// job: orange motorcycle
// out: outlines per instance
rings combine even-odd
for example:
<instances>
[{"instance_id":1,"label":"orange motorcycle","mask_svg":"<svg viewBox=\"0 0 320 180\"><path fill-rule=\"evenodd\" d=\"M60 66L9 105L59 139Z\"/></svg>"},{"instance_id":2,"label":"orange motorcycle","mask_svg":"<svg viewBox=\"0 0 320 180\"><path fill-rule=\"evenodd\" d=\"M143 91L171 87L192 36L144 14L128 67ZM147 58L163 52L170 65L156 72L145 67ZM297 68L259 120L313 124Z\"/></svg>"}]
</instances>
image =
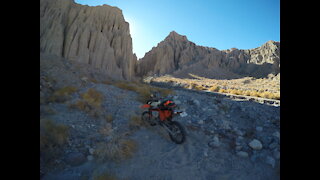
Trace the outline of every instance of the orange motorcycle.
<instances>
[{"instance_id":1,"label":"orange motorcycle","mask_svg":"<svg viewBox=\"0 0 320 180\"><path fill-rule=\"evenodd\" d=\"M179 122L175 121L173 121L173 117L174 117L184 112L175 112L174 110L176 106L176 104L171 100L166 100L162 101L158 100L148 100L145 104L140 107L143 108L147 108L148 110L143 112L142 115L142 120L147 122L152 126L159 125L165 129L168 133L170 137L171 140L177 144L181 144L185 141L186 135L185 131L183 127Z\"/></svg>"}]
</instances>

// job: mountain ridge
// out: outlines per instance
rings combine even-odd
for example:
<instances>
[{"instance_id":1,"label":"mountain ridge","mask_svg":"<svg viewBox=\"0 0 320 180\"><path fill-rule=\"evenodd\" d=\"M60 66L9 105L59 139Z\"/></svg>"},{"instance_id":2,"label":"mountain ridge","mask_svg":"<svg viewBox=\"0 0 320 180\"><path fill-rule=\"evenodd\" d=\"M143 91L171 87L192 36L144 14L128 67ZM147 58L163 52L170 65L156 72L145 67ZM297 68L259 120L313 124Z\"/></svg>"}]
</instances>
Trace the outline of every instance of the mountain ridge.
<instances>
[{"instance_id":1,"label":"mountain ridge","mask_svg":"<svg viewBox=\"0 0 320 180\"><path fill-rule=\"evenodd\" d=\"M176 74L180 71L188 69L193 69L197 66L204 66L205 70L210 74L210 71L230 71L224 73L226 77L235 78L237 75L242 76L248 76L261 77L266 76L269 74L278 74L280 71L280 42L270 40L259 47L251 49L241 49L233 48L225 50L219 50L215 48L197 45L194 43L188 40L186 36L178 34L176 31L171 31L168 36L155 47L154 47L141 58L138 62L136 71L139 76L152 75ZM221 78L221 76L209 75L205 77L217 78ZM201 65L196 65L200 63ZM204 69L199 67L197 68Z\"/></svg>"}]
</instances>

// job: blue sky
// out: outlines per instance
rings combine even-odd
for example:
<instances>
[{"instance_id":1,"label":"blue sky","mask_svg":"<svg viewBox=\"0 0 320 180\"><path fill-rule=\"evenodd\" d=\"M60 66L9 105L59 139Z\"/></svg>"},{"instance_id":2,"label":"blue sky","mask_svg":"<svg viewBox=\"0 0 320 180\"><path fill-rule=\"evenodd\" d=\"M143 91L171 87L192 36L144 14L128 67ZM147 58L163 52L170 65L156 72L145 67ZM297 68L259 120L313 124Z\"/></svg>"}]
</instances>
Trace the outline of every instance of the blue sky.
<instances>
[{"instance_id":1,"label":"blue sky","mask_svg":"<svg viewBox=\"0 0 320 180\"><path fill-rule=\"evenodd\" d=\"M186 35L188 39L198 45L216 48L222 50L233 48L244 49L249 49L258 47L270 40L280 41L280 0L75 0L76 3L94 6L106 4L120 8L124 15L125 20L130 23L130 32L133 42L133 52L141 59L145 53L149 51L167 36L172 30L182 35Z\"/></svg>"}]
</instances>

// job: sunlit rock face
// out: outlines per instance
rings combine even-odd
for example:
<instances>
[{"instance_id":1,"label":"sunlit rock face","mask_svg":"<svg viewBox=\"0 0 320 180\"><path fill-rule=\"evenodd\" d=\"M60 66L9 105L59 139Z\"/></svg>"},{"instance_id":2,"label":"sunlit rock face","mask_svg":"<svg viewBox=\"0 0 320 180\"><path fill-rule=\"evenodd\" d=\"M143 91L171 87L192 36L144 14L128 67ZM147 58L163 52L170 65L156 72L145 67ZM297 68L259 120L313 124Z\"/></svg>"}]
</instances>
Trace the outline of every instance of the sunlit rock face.
<instances>
[{"instance_id":1,"label":"sunlit rock face","mask_svg":"<svg viewBox=\"0 0 320 180\"><path fill-rule=\"evenodd\" d=\"M94 67L105 70L109 75L120 78L130 80L135 76L134 69L137 59L135 55L132 51L132 41L129 30L129 25L124 19L122 12L119 8L106 5L93 7L77 4L72 0L40 0L40 52L52 54L60 56L72 61L76 61L81 63L85 63Z\"/></svg>"},{"instance_id":2,"label":"sunlit rock face","mask_svg":"<svg viewBox=\"0 0 320 180\"><path fill-rule=\"evenodd\" d=\"M191 73L210 78L237 78L243 76L264 77L270 74L278 74L280 71L280 42L270 41L267 42L260 47L248 50L241 50L234 48L227 50L220 50L213 48L199 46L188 40L186 36L180 35L173 30L166 38L150 51L138 62L137 69L137 73L139 76L150 75L159 75L170 74L182 77L186 77L188 73Z\"/></svg>"}]
</instances>

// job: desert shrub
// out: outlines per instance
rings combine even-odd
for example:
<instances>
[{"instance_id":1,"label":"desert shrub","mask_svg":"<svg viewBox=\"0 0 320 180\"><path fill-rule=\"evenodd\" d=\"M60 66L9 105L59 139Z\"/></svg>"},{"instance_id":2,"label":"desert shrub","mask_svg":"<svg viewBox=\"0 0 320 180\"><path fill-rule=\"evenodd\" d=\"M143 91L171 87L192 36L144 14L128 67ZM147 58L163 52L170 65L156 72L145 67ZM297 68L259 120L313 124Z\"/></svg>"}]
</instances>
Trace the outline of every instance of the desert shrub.
<instances>
[{"instance_id":1,"label":"desert shrub","mask_svg":"<svg viewBox=\"0 0 320 180\"><path fill-rule=\"evenodd\" d=\"M259 97L270 99L278 99L279 101L280 97L280 93L278 93L266 92L268 91L261 93L258 94Z\"/></svg>"},{"instance_id":2,"label":"desert shrub","mask_svg":"<svg viewBox=\"0 0 320 180\"><path fill-rule=\"evenodd\" d=\"M250 92L250 96L253 96L258 97L258 93L259 94L257 91L253 90L251 91Z\"/></svg>"},{"instance_id":3,"label":"desert shrub","mask_svg":"<svg viewBox=\"0 0 320 180\"><path fill-rule=\"evenodd\" d=\"M86 101L82 100L79 100L77 101L73 104L70 105L70 108L75 108L80 110L96 118L102 115L103 111L101 107L95 107L91 105Z\"/></svg>"},{"instance_id":4,"label":"desert shrub","mask_svg":"<svg viewBox=\"0 0 320 180\"><path fill-rule=\"evenodd\" d=\"M236 90L235 90L234 94L239 95L243 95L243 91L238 89Z\"/></svg>"},{"instance_id":5,"label":"desert shrub","mask_svg":"<svg viewBox=\"0 0 320 180\"><path fill-rule=\"evenodd\" d=\"M160 92L161 96L165 97L171 94L174 94L174 91L170 89L160 88L156 88L156 90Z\"/></svg>"},{"instance_id":6,"label":"desert shrub","mask_svg":"<svg viewBox=\"0 0 320 180\"><path fill-rule=\"evenodd\" d=\"M232 89L228 92L231 94L238 94L238 90L236 89Z\"/></svg>"},{"instance_id":7,"label":"desert shrub","mask_svg":"<svg viewBox=\"0 0 320 180\"><path fill-rule=\"evenodd\" d=\"M247 80L243 80L242 83L244 84L248 84L252 81L249 79L245 79Z\"/></svg>"},{"instance_id":8,"label":"desert shrub","mask_svg":"<svg viewBox=\"0 0 320 180\"><path fill-rule=\"evenodd\" d=\"M96 170L93 174L92 180L117 180L116 176L109 172L110 171L105 171L101 173L98 173Z\"/></svg>"},{"instance_id":9,"label":"desert shrub","mask_svg":"<svg viewBox=\"0 0 320 180\"><path fill-rule=\"evenodd\" d=\"M108 85L113 85L113 81L111 80L103 80L105 81L101 81L101 83Z\"/></svg>"},{"instance_id":10,"label":"desert shrub","mask_svg":"<svg viewBox=\"0 0 320 180\"><path fill-rule=\"evenodd\" d=\"M96 107L100 107L102 103L103 99L103 94L98 91L92 88L91 88L86 92L81 94L81 96L85 102L86 102L91 106Z\"/></svg>"},{"instance_id":11,"label":"desert shrub","mask_svg":"<svg viewBox=\"0 0 320 180\"><path fill-rule=\"evenodd\" d=\"M196 85L194 88L194 89L199 90L206 90L208 88L203 87L205 86L200 85Z\"/></svg>"},{"instance_id":12,"label":"desert shrub","mask_svg":"<svg viewBox=\"0 0 320 180\"><path fill-rule=\"evenodd\" d=\"M112 115L111 114L107 114L105 117L106 122L110 123L113 122L114 119Z\"/></svg>"},{"instance_id":13,"label":"desert shrub","mask_svg":"<svg viewBox=\"0 0 320 180\"><path fill-rule=\"evenodd\" d=\"M272 95L268 92L262 92L258 93L258 96L264 98L270 98L271 96Z\"/></svg>"},{"instance_id":14,"label":"desert shrub","mask_svg":"<svg viewBox=\"0 0 320 180\"><path fill-rule=\"evenodd\" d=\"M249 96L250 96L250 92L251 91L247 90L243 92L244 95Z\"/></svg>"},{"instance_id":15,"label":"desert shrub","mask_svg":"<svg viewBox=\"0 0 320 180\"><path fill-rule=\"evenodd\" d=\"M94 154L100 162L104 162L108 160L119 161L121 161L129 158L132 157L137 148L137 145L135 141L128 139L115 138L110 141L106 143L102 143L104 142L98 144Z\"/></svg>"},{"instance_id":16,"label":"desert shrub","mask_svg":"<svg viewBox=\"0 0 320 180\"><path fill-rule=\"evenodd\" d=\"M192 81L187 80L189 81L185 82L187 83L183 85L184 88L198 90L204 90L209 89L200 84L196 82Z\"/></svg>"},{"instance_id":17,"label":"desert shrub","mask_svg":"<svg viewBox=\"0 0 320 180\"><path fill-rule=\"evenodd\" d=\"M272 99L280 100L280 93L274 93L274 98Z\"/></svg>"},{"instance_id":18,"label":"desert shrub","mask_svg":"<svg viewBox=\"0 0 320 180\"><path fill-rule=\"evenodd\" d=\"M107 124L102 125L99 130L99 133L105 136L107 136L111 134L112 132L112 125L109 123L105 123Z\"/></svg>"},{"instance_id":19,"label":"desert shrub","mask_svg":"<svg viewBox=\"0 0 320 180\"><path fill-rule=\"evenodd\" d=\"M118 82L113 85L119 88L131 91L136 91L137 89L136 85L132 84L128 82Z\"/></svg>"},{"instance_id":20,"label":"desert shrub","mask_svg":"<svg viewBox=\"0 0 320 180\"><path fill-rule=\"evenodd\" d=\"M67 126L62 124L58 124L51 120L47 119L40 119L40 155L41 157L41 154L45 161L48 161L53 159L59 155L60 155L61 151L61 147L63 147L66 143L68 139L69 134Z\"/></svg>"},{"instance_id":21,"label":"desert shrub","mask_svg":"<svg viewBox=\"0 0 320 180\"><path fill-rule=\"evenodd\" d=\"M92 77L91 76L88 80L93 83L99 83L99 81Z\"/></svg>"},{"instance_id":22,"label":"desert shrub","mask_svg":"<svg viewBox=\"0 0 320 180\"><path fill-rule=\"evenodd\" d=\"M216 92L220 92L220 87L218 86L214 85L210 87L209 90L209 91Z\"/></svg>"},{"instance_id":23,"label":"desert shrub","mask_svg":"<svg viewBox=\"0 0 320 180\"><path fill-rule=\"evenodd\" d=\"M173 91L169 89L154 87L151 86L147 84L144 84L136 82L132 83L126 82L119 82L114 84L116 87L127 90L136 92L140 96L138 96L137 100L143 103L150 99L150 95L152 92L156 92L160 93L161 96L165 97L169 95L169 94L173 94Z\"/></svg>"},{"instance_id":24,"label":"desert shrub","mask_svg":"<svg viewBox=\"0 0 320 180\"><path fill-rule=\"evenodd\" d=\"M226 93L232 93L234 90L235 89L226 89Z\"/></svg>"},{"instance_id":25,"label":"desert shrub","mask_svg":"<svg viewBox=\"0 0 320 180\"><path fill-rule=\"evenodd\" d=\"M195 89L197 85L198 84L196 84L192 82L190 84L190 82L185 86L189 89Z\"/></svg>"},{"instance_id":26,"label":"desert shrub","mask_svg":"<svg viewBox=\"0 0 320 180\"><path fill-rule=\"evenodd\" d=\"M145 126L145 121L144 123L140 116L136 115L132 115L129 120L129 126L133 128L138 128L142 126Z\"/></svg>"},{"instance_id":27,"label":"desert shrub","mask_svg":"<svg viewBox=\"0 0 320 180\"><path fill-rule=\"evenodd\" d=\"M81 99L77 101L69 106L71 108L75 108L85 112L89 114L94 117L98 117L102 115L103 113L103 111L101 105L103 101L103 97L102 93L99 92L92 88L91 88L86 92L81 94Z\"/></svg>"},{"instance_id":28,"label":"desert shrub","mask_svg":"<svg viewBox=\"0 0 320 180\"><path fill-rule=\"evenodd\" d=\"M224 89L219 89L218 93L219 92L220 93L224 93L228 92Z\"/></svg>"},{"instance_id":29,"label":"desert shrub","mask_svg":"<svg viewBox=\"0 0 320 180\"><path fill-rule=\"evenodd\" d=\"M67 86L65 87L64 87L55 91L54 92L49 98L49 102L64 102L69 99L69 96L74 93L78 90L76 87L72 86Z\"/></svg>"}]
</instances>

